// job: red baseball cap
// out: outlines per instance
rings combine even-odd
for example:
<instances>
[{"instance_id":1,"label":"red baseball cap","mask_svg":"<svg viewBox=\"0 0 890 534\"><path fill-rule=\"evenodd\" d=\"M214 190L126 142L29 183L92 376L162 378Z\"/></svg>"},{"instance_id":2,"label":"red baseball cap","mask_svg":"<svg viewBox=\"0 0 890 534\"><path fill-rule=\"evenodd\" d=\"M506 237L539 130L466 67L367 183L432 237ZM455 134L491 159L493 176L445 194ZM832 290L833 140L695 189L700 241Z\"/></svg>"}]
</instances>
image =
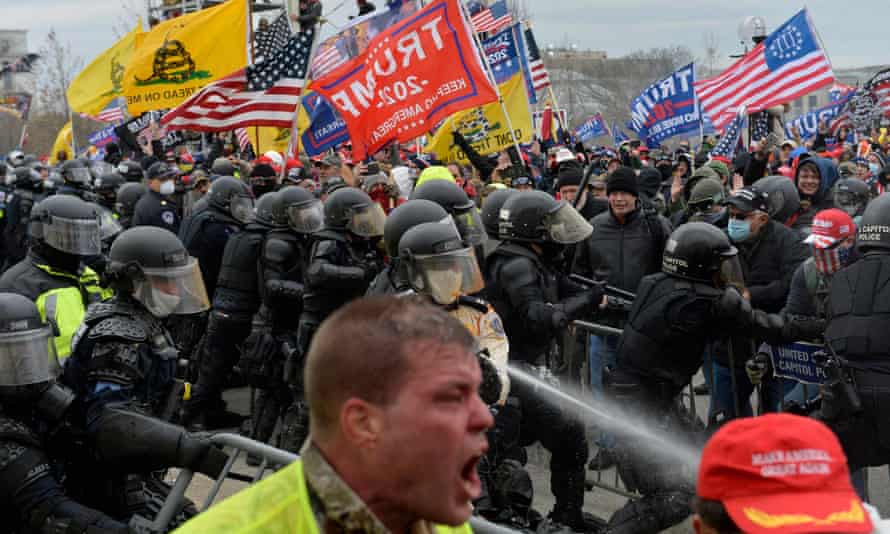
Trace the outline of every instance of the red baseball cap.
<instances>
[{"instance_id":1,"label":"red baseball cap","mask_svg":"<svg viewBox=\"0 0 890 534\"><path fill-rule=\"evenodd\" d=\"M839 242L851 236L855 235L856 229L855 223L847 213L837 208L832 208L818 212L814 217L811 229L811 234L803 241L808 244L812 244L815 248L822 249L830 248Z\"/></svg>"},{"instance_id":2,"label":"red baseball cap","mask_svg":"<svg viewBox=\"0 0 890 534\"><path fill-rule=\"evenodd\" d=\"M845 455L837 438L827 426L813 419L789 414L770 414L754 418L737 419L726 424L708 442L703 451L699 470L697 494L700 498L721 502L729 515L742 532L751 533L790 534L818 532L871 533L873 528L869 515L852 487Z\"/></svg>"}]
</instances>

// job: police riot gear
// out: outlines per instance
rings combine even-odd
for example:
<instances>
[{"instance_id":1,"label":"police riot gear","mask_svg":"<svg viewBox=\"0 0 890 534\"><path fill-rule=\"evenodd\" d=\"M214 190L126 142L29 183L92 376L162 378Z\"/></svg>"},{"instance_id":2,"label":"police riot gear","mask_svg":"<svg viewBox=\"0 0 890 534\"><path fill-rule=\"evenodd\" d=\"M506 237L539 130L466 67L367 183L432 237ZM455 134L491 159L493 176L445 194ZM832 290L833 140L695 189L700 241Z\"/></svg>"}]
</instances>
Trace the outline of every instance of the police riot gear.
<instances>
[{"instance_id":1,"label":"police riot gear","mask_svg":"<svg viewBox=\"0 0 890 534\"><path fill-rule=\"evenodd\" d=\"M147 187L140 183L126 183L119 188L116 195L115 211L123 228L126 229L130 227L136 204L141 197L148 191Z\"/></svg>"},{"instance_id":2,"label":"police riot gear","mask_svg":"<svg viewBox=\"0 0 890 534\"><path fill-rule=\"evenodd\" d=\"M399 243L399 259L403 264L409 282L415 291L428 295L437 305L452 305L460 296L477 293L483 289L484 283L472 248L464 246L459 233L450 220L446 222L423 223L408 230L402 237Z\"/></svg>"},{"instance_id":3,"label":"police riot gear","mask_svg":"<svg viewBox=\"0 0 890 534\"><path fill-rule=\"evenodd\" d=\"M96 179L94 188L97 195L98 203L109 210L113 210L117 201L117 191L126 182L123 176L115 172L103 174Z\"/></svg>"},{"instance_id":4,"label":"police riot gear","mask_svg":"<svg viewBox=\"0 0 890 534\"><path fill-rule=\"evenodd\" d=\"M20 261L24 258L27 251L29 222L33 206L43 199L42 190L43 180L37 172L27 167L22 166L10 171L14 188L6 199L6 225L4 231L4 239L6 247L7 265L11 265Z\"/></svg>"},{"instance_id":5,"label":"police riot gear","mask_svg":"<svg viewBox=\"0 0 890 534\"><path fill-rule=\"evenodd\" d=\"M768 197L768 213L771 219L784 224L796 214L798 213L801 207L801 201L799 192L793 181L784 176L770 176L760 179L755 182L752 187L757 191L765 193Z\"/></svg>"},{"instance_id":6,"label":"police riot gear","mask_svg":"<svg viewBox=\"0 0 890 534\"><path fill-rule=\"evenodd\" d=\"M425 199L435 202L444 208L452 217L458 230L465 241L470 247L484 244L486 236L478 210L473 202L459 186L449 180L430 180L415 188L411 195L410 199Z\"/></svg>"},{"instance_id":7,"label":"police riot gear","mask_svg":"<svg viewBox=\"0 0 890 534\"><path fill-rule=\"evenodd\" d=\"M869 187L865 182L856 178L840 179L835 183L833 192L834 206L846 212L849 216L854 218L854 221L861 217L870 199L871 195Z\"/></svg>"},{"instance_id":8,"label":"police riot gear","mask_svg":"<svg viewBox=\"0 0 890 534\"><path fill-rule=\"evenodd\" d=\"M143 169L139 163L135 161L130 160L128 161L124 161L119 164L117 170L125 179L128 182L138 183L142 181L144 177Z\"/></svg>"}]
</instances>

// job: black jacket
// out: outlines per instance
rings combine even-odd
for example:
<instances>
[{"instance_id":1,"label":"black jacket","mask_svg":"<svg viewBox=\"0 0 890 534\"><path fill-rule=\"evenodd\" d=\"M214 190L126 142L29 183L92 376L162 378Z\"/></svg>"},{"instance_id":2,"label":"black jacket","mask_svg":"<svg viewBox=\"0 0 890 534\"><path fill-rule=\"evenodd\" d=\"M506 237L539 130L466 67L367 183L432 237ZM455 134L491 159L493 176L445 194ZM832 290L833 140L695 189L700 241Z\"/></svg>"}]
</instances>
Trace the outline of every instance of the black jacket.
<instances>
[{"instance_id":1,"label":"black jacket","mask_svg":"<svg viewBox=\"0 0 890 534\"><path fill-rule=\"evenodd\" d=\"M149 191L141 197L135 206L133 218L131 224L133 227L138 226L155 226L169 230L178 235L180 223L180 217L177 205L170 196L163 196L156 192Z\"/></svg>"},{"instance_id":2,"label":"black jacket","mask_svg":"<svg viewBox=\"0 0 890 534\"><path fill-rule=\"evenodd\" d=\"M809 249L794 231L774 221L770 220L761 230L756 239L749 243L739 244L739 255L745 279L746 286L751 295L751 305L755 308L761 309L769 313L777 313L784 307L789 292L794 271L810 254Z\"/></svg>"}]
</instances>

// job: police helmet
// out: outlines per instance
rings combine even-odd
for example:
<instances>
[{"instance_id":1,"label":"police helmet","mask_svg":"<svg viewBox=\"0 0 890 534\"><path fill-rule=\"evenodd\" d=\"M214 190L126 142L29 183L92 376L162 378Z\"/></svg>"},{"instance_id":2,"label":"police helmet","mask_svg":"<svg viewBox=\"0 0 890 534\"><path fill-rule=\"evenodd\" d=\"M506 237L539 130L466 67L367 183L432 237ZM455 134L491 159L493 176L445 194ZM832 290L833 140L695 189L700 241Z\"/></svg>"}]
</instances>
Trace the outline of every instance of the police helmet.
<instances>
[{"instance_id":1,"label":"police helmet","mask_svg":"<svg viewBox=\"0 0 890 534\"><path fill-rule=\"evenodd\" d=\"M131 182L122 185L118 190L116 196L116 202L115 209L119 215L129 216L134 213L136 202L149 190L146 186L140 183Z\"/></svg>"},{"instance_id":2,"label":"police helmet","mask_svg":"<svg viewBox=\"0 0 890 534\"><path fill-rule=\"evenodd\" d=\"M445 221L424 223L419 224L407 230L401 238L398 247L400 264L407 275L407 280L416 292L427 295L440 305L449 305L456 301L459 296L477 293L483 289L484 283L473 248L466 246L460 234L451 221L446 219Z\"/></svg>"},{"instance_id":3,"label":"police helmet","mask_svg":"<svg viewBox=\"0 0 890 534\"><path fill-rule=\"evenodd\" d=\"M769 207L768 212L771 219L784 224L800 209L800 195L793 181L784 176L774 175L762 178L753 183L753 188L767 194Z\"/></svg>"},{"instance_id":4,"label":"police helmet","mask_svg":"<svg viewBox=\"0 0 890 534\"><path fill-rule=\"evenodd\" d=\"M210 206L229 215L236 220L242 223L248 222L253 213L254 202L252 193L244 182L229 176L223 176L213 181L206 195Z\"/></svg>"},{"instance_id":5,"label":"police helmet","mask_svg":"<svg viewBox=\"0 0 890 534\"><path fill-rule=\"evenodd\" d=\"M277 220L276 214L285 211L282 206L281 197L280 192L271 192L263 195L256 201L254 221L265 226L276 228L286 228L286 214L283 218L285 222L281 223Z\"/></svg>"},{"instance_id":6,"label":"police helmet","mask_svg":"<svg viewBox=\"0 0 890 534\"><path fill-rule=\"evenodd\" d=\"M141 182L144 177L143 169L138 162L130 160L121 162L118 166L118 172L129 182Z\"/></svg>"},{"instance_id":7,"label":"police helmet","mask_svg":"<svg viewBox=\"0 0 890 534\"><path fill-rule=\"evenodd\" d=\"M99 223L100 239L107 244L114 240L115 237L123 231L123 227L110 209L96 203L90 203L93 207L98 215L99 219Z\"/></svg>"},{"instance_id":8,"label":"police helmet","mask_svg":"<svg viewBox=\"0 0 890 534\"><path fill-rule=\"evenodd\" d=\"M224 157L218 157L213 162L211 169L211 174L219 176L234 176L236 169L233 163L228 159Z\"/></svg>"},{"instance_id":9,"label":"police helmet","mask_svg":"<svg viewBox=\"0 0 890 534\"><path fill-rule=\"evenodd\" d=\"M149 226L137 226L124 231L115 240L108 254L109 263L106 271L109 277L117 286L119 290L131 292L133 297L145 306L152 315L160 318L175 314L195 314L209 309L209 302L197 260L191 256L176 235L165 229Z\"/></svg>"},{"instance_id":10,"label":"police helmet","mask_svg":"<svg viewBox=\"0 0 890 534\"><path fill-rule=\"evenodd\" d=\"M499 215L499 235L503 240L524 242L570 244L577 243L589 237L593 230L590 224L566 201L558 201L548 194L541 191L529 191L510 196L503 205Z\"/></svg>"},{"instance_id":11,"label":"police helmet","mask_svg":"<svg viewBox=\"0 0 890 534\"><path fill-rule=\"evenodd\" d=\"M415 226L423 223L444 221L450 219L449 214L438 204L429 200L415 199L407 202L393 209L387 217L384 227L383 239L386 252L391 259L399 256L399 242L406 231Z\"/></svg>"},{"instance_id":12,"label":"police helmet","mask_svg":"<svg viewBox=\"0 0 890 534\"><path fill-rule=\"evenodd\" d=\"M661 271L675 277L707 283L719 282L723 285L743 286L741 268L737 257L738 251L730 242L728 236L714 225L702 222L691 222L681 226L671 234L665 246ZM720 278L715 280L715 274L719 274Z\"/></svg>"},{"instance_id":13,"label":"police helmet","mask_svg":"<svg viewBox=\"0 0 890 534\"><path fill-rule=\"evenodd\" d=\"M61 175L66 183L74 184L82 187L90 185L92 181L90 170L82 161L75 159L64 163L60 169Z\"/></svg>"},{"instance_id":14,"label":"police helmet","mask_svg":"<svg viewBox=\"0 0 890 534\"><path fill-rule=\"evenodd\" d=\"M489 194L485 199L482 205L481 212L481 217L484 228L489 238L494 239L499 239L499 221L500 211L506 201L513 195L519 193L514 189L499 189Z\"/></svg>"},{"instance_id":15,"label":"police helmet","mask_svg":"<svg viewBox=\"0 0 890 534\"><path fill-rule=\"evenodd\" d=\"M854 217L862 213L870 199L870 190L868 185L864 182L856 178L839 179L834 185L833 198L834 206L842 210L852 217Z\"/></svg>"},{"instance_id":16,"label":"police helmet","mask_svg":"<svg viewBox=\"0 0 890 534\"><path fill-rule=\"evenodd\" d=\"M870 252L890 252L890 193L883 193L869 202L864 212L858 229L856 243L857 250L863 253Z\"/></svg>"},{"instance_id":17,"label":"police helmet","mask_svg":"<svg viewBox=\"0 0 890 534\"><path fill-rule=\"evenodd\" d=\"M425 182L414 189L411 195L410 199L425 199L435 202L444 208L453 218L458 230L468 244L472 246L481 245L486 240L486 236L479 212L473 202L454 181L434 179Z\"/></svg>"},{"instance_id":18,"label":"police helmet","mask_svg":"<svg viewBox=\"0 0 890 534\"><path fill-rule=\"evenodd\" d=\"M721 227L725 227L728 220L728 211L724 204L726 197L726 192L719 180L712 178L702 178L692 187L687 204L687 211L690 221L706 222Z\"/></svg>"},{"instance_id":19,"label":"police helmet","mask_svg":"<svg viewBox=\"0 0 890 534\"><path fill-rule=\"evenodd\" d=\"M348 231L361 237L382 237L386 216L381 206L375 202L364 192L359 189L351 187L346 187L334 191L324 203L324 228L333 230Z\"/></svg>"},{"instance_id":20,"label":"police helmet","mask_svg":"<svg viewBox=\"0 0 890 534\"><path fill-rule=\"evenodd\" d=\"M115 202L118 189L126 182L123 176L116 172L113 172L101 175L96 179L94 189L98 196L104 201L110 205Z\"/></svg>"},{"instance_id":21,"label":"police helmet","mask_svg":"<svg viewBox=\"0 0 890 534\"><path fill-rule=\"evenodd\" d=\"M101 253L100 219L95 206L86 202L75 196L67 195L53 195L37 203L32 209L30 217L30 235L34 240L60 252L78 256L93 256Z\"/></svg>"},{"instance_id":22,"label":"police helmet","mask_svg":"<svg viewBox=\"0 0 890 534\"><path fill-rule=\"evenodd\" d=\"M306 189L298 186L290 185L279 190L281 201L275 215L276 224L283 224L298 233L309 234L320 230L324 224L324 207L319 199Z\"/></svg>"},{"instance_id":23,"label":"police helmet","mask_svg":"<svg viewBox=\"0 0 890 534\"><path fill-rule=\"evenodd\" d=\"M40 174L32 168L23 166L14 169L11 182L18 188L34 191L42 190L43 180Z\"/></svg>"},{"instance_id":24,"label":"police helmet","mask_svg":"<svg viewBox=\"0 0 890 534\"><path fill-rule=\"evenodd\" d=\"M38 309L34 302L22 295L11 293L0 293L0 398L5 403L32 402L37 394L42 393L48 384L54 381L61 371L54 344L52 328L44 322Z\"/></svg>"}]
</instances>

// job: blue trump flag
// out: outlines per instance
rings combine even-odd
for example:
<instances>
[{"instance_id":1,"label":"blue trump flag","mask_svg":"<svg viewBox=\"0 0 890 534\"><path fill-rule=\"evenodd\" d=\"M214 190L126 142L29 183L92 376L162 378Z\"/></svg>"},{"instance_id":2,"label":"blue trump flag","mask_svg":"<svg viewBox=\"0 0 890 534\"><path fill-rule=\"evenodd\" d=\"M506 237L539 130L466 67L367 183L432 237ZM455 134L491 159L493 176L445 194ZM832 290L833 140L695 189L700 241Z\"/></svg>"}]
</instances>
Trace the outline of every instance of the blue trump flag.
<instances>
[{"instance_id":1,"label":"blue trump flag","mask_svg":"<svg viewBox=\"0 0 890 534\"><path fill-rule=\"evenodd\" d=\"M575 129L574 134L578 141L585 142L598 136L609 135L609 131L600 113L597 113L585 121Z\"/></svg>"},{"instance_id":2,"label":"blue trump flag","mask_svg":"<svg viewBox=\"0 0 890 534\"><path fill-rule=\"evenodd\" d=\"M624 133L619 127L617 123L613 123L612 129L611 127L613 139L615 146L619 146L621 143L630 139L629 136Z\"/></svg>"},{"instance_id":3,"label":"blue trump flag","mask_svg":"<svg viewBox=\"0 0 890 534\"><path fill-rule=\"evenodd\" d=\"M700 120L698 104L694 91L695 73L694 64L690 63L665 78L654 83L644 90L631 104L631 120L629 125L640 139L645 139L655 145L670 137L699 129Z\"/></svg>"},{"instance_id":4,"label":"blue trump flag","mask_svg":"<svg viewBox=\"0 0 890 534\"><path fill-rule=\"evenodd\" d=\"M827 124L839 116L842 110L852 97L852 92L838 100L833 102L827 106L811 111L785 123L785 137L793 140L794 136L791 130L796 126L802 139L807 139L815 137L818 133L819 122L823 121Z\"/></svg>"},{"instance_id":5,"label":"blue trump flag","mask_svg":"<svg viewBox=\"0 0 890 534\"><path fill-rule=\"evenodd\" d=\"M514 31L518 24L514 24L506 28L482 42L484 53L494 75L496 83L500 85L513 77L521 69L521 63L519 55L519 49Z\"/></svg>"},{"instance_id":6,"label":"blue trump flag","mask_svg":"<svg viewBox=\"0 0 890 534\"><path fill-rule=\"evenodd\" d=\"M307 154L311 157L324 153L325 151L349 140L349 134L345 123L325 99L316 93L311 93L302 98L302 105L306 110L310 120L310 126L301 136L302 145Z\"/></svg>"}]
</instances>

